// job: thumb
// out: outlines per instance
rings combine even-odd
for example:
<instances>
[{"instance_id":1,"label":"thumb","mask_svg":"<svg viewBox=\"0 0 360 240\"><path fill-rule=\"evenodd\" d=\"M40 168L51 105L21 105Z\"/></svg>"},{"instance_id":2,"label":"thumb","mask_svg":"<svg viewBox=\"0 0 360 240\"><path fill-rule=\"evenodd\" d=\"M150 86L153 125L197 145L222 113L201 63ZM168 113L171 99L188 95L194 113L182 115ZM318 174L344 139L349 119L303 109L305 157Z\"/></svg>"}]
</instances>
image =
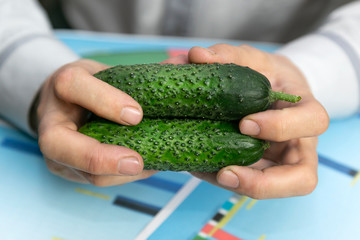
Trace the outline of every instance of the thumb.
<instances>
[{"instance_id":1,"label":"thumb","mask_svg":"<svg viewBox=\"0 0 360 240\"><path fill-rule=\"evenodd\" d=\"M304 137L311 137L320 135L327 129L328 117L323 107L315 101L312 101L308 99L304 99L303 103L297 103L290 107L279 109L272 109L265 111L252 114L245 117L239 123L240 132L246 135L249 135L258 138L278 142L286 141L292 139Z\"/></svg>"}]
</instances>

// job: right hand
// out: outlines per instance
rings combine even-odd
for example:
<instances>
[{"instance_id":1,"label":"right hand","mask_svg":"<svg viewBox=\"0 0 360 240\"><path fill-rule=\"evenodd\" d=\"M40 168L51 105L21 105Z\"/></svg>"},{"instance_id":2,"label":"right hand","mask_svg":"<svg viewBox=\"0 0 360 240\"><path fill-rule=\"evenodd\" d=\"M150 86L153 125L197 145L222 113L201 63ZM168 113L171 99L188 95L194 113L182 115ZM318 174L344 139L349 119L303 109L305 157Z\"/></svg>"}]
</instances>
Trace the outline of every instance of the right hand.
<instances>
[{"instance_id":1,"label":"right hand","mask_svg":"<svg viewBox=\"0 0 360 240\"><path fill-rule=\"evenodd\" d=\"M293 104L279 101L273 104L271 109L246 116L239 123L240 131L244 134L271 142L271 147L265 151L264 158L256 163L249 166L228 166L215 173L193 173L194 176L218 186L242 195L246 195L255 199L263 199L298 196L309 194L315 189L318 180L317 171L318 160L317 151L317 137L327 129L329 122L328 114L323 107L313 96L305 78L297 67L288 59L279 55L264 52L246 45L234 46L226 44L216 44L207 48L195 47L190 50L188 56L180 56L168 60L165 62L178 64L187 63L232 63L249 67L267 76L274 90L299 95L303 98L299 103Z\"/></svg>"},{"instance_id":2,"label":"right hand","mask_svg":"<svg viewBox=\"0 0 360 240\"><path fill-rule=\"evenodd\" d=\"M246 116L239 123L240 132L244 134L271 142L270 148L266 150L263 159L250 166L228 166L222 169L217 173L195 173L194 175L211 183L242 195L246 195L252 198L259 199L290 197L310 194L316 187L318 180L317 170L318 162L317 150L318 136L325 132L329 124L329 117L323 106L315 99L305 78L298 67L285 57L280 55L265 52L246 45L234 46L226 44L216 44L208 48L194 47L189 52L188 62L197 63L232 63L249 67L265 75L269 80L273 90L301 96L303 100L294 104L281 101L272 104L271 109Z\"/></svg>"},{"instance_id":3,"label":"right hand","mask_svg":"<svg viewBox=\"0 0 360 240\"><path fill-rule=\"evenodd\" d=\"M38 133L39 145L50 171L55 174L72 181L90 183L99 186L108 186L122 184L151 176L156 171L143 171L143 163L142 158L136 151L120 146L103 144L94 139L79 133L78 130L86 120L89 111L109 120L125 125L137 125L141 120L143 115L141 107L135 100L128 95L94 77L93 74L108 67L95 61L87 60L80 60L64 66L47 79L40 91L39 100L35 114L36 118L35 123Z\"/></svg>"}]
</instances>

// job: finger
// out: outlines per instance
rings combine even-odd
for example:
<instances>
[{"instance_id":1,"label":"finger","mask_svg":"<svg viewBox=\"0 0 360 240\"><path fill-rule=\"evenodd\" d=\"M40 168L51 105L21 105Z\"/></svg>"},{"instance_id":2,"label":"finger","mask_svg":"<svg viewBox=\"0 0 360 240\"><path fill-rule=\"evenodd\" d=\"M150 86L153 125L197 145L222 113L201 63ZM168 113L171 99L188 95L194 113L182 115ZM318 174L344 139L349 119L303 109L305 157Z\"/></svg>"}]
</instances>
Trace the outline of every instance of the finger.
<instances>
[{"instance_id":1,"label":"finger","mask_svg":"<svg viewBox=\"0 0 360 240\"><path fill-rule=\"evenodd\" d=\"M39 130L39 145L42 152L46 158L53 160L63 165L72 167L85 172L96 175L137 175L142 171L143 165L141 156L136 152L130 149L120 146L106 144L102 144L94 139L77 132L77 126L73 123L62 119L58 116L53 116L57 113L52 113L47 116L47 120L48 124L44 123Z\"/></svg>"},{"instance_id":2,"label":"finger","mask_svg":"<svg viewBox=\"0 0 360 240\"><path fill-rule=\"evenodd\" d=\"M266 161L271 162L275 165L291 165L296 164L299 160L299 156L298 145L304 140L302 139L294 139L284 142L271 142L271 147L265 151L263 157ZM311 137L313 138L308 138L307 137L308 141L312 141L313 148L312 148L314 152L316 151L316 147L318 143L318 137ZM260 169L262 168L259 168L255 167L255 168ZM251 167L253 167L252 164Z\"/></svg>"},{"instance_id":3,"label":"finger","mask_svg":"<svg viewBox=\"0 0 360 240\"><path fill-rule=\"evenodd\" d=\"M261 159L253 164L252 163L249 167L253 168L254 169L263 170L263 169L279 165L279 164L274 161L263 158L264 159Z\"/></svg>"},{"instance_id":4,"label":"finger","mask_svg":"<svg viewBox=\"0 0 360 240\"><path fill-rule=\"evenodd\" d=\"M243 194L255 199L283 198L286 197L300 196L310 194L315 188L317 184L317 176L314 170L310 174L308 168L303 165L297 165L295 166L287 165L277 166L268 168L263 171L251 168L237 166L229 168L220 173L218 177L218 181L220 185L239 194Z\"/></svg>"},{"instance_id":5,"label":"finger","mask_svg":"<svg viewBox=\"0 0 360 240\"><path fill-rule=\"evenodd\" d=\"M110 67L110 66L103 64L99 62L88 59L81 59L77 61L66 65L63 67L65 68L71 65L75 66L79 66L86 69L91 75L92 75L98 72L106 69Z\"/></svg>"},{"instance_id":6,"label":"finger","mask_svg":"<svg viewBox=\"0 0 360 240\"><path fill-rule=\"evenodd\" d=\"M221 170L218 174L217 177L218 184L232 191L249 196L256 199L277 198L305 195L311 193L315 188L317 184L317 159L316 146L314 146L312 139L303 139L296 154L298 155L298 160L296 164L280 165L267 168L260 170L248 167L238 166L230 166ZM291 153L293 158L295 153Z\"/></svg>"},{"instance_id":7,"label":"finger","mask_svg":"<svg viewBox=\"0 0 360 240\"><path fill-rule=\"evenodd\" d=\"M137 175L133 176L104 176L91 174L84 172L78 171L80 175L82 175L84 179L86 179L90 184L101 187L113 186L120 185L131 182L147 178L155 174L158 171L150 170L144 170L144 171Z\"/></svg>"},{"instance_id":8,"label":"finger","mask_svg":"<svg viewBox=\"0 0 360 240\"><path fill-rule=\"evenodd\" d=\"M53 174L70 181L86 184L92 184L96 186L100 186L102 187L119 185L150 177L152 175L156 173L156 171L150 170L143 171L141 174L134 176L107 176L95 175L91 174L68 167L60 164L54 161L45 158L48 169L49 169Z\"/></svg>"},{"instance_id":9,"label":"finger","mask_svg":"<svg viewBox=\"0 0 360 240\"><path fill-rule=\"evenodd\" d=\"M250 167L255 169L262 170L270 167L279 165L279 164L273 161L265 159L260 159L260 160L253 164L248 167ZM192 175L196 177L212 183L217 185L216 178L217 173L196 172L191 172Z\"/></svg>"},{"instance_id":10,"label":"finger","mask_svg":"<svg viewBox=\"0 0 360 240\"><path fill-rule=\"evenodd\" d=\"M54 87L56 96L65 102L69 102L84 107L97 115L122 124L131 125L138 124L142 118L142 111L141 107L132 97L102 81L94 77L85 69L76 66L74 67L69 67L61 71L57 76Z\"/></svg>"},{"instance_id":11,"label":"finger","mask_svg":"<svg viewBox=\"0 0 360 240\"><path fill-rule=\"evenodd\" d=\"M302 102L287 108L270 110L249 115L245 117L240 121L239 125L241 133L258 138L273 141L280 142L296 138L317 136L325 132L328 127L329 121L328 115L324 108L315 100L311 100L309 101L305 100Z\"/></svg>"},{"instance_id":12,"label":"finger","mask_svg":"<svg viewBox=\"0 0 360 240\"><path fill-rule=\"evenodd\" d=\"M188 58L186 55L180 55L173 57L163 61L163 62L160 63L162 64L185 64L189 63Z\"/></svg>"},{"instance_id":13,"label":"finger","mask_svg":"<svg viewBox=\"0 0 360 240\"><path fill-rule=\"evenodd\" d=\"M197 63L232 63L244 66L248 66L258 71L263 72L268 72L270 66L269 64L273 62L267 53L257 49L248 45L232 46L234 45L224 44L222 43L213 45L207 48L199 47L194 47L190 49L188 56L190 62Z\"/></svg>"},{"instance_id":14,"label":"finger","mask_svg":"<svg viewBox=\"0 0 360 240\"><path fill-rule=\"evenodd\" d=\"M57 176L61 177L70 181L81 183L89 183L89 182L85 177L78 173L79 172L71 168L60 164L56 162L46 158L45 157L45 161L48 168L50 172Z\"/></svg>"}]
</instances>

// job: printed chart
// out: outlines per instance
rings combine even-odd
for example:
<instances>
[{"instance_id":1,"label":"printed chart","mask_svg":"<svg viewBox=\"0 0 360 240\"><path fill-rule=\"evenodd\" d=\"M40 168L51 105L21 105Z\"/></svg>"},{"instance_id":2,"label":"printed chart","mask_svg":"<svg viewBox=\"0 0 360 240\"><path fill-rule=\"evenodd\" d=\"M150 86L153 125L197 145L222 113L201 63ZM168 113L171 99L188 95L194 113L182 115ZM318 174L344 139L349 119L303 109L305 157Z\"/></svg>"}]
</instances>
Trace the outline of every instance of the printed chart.
<instances>
[{"instance_id":1,"label":"printed chart","mask_svg":"<svg viewBox=\"0 0 360 240\"><path fill-rule=\"evenodd\" d=\"M146 239L164 239L175 231L173 239L212 240L265 240L309 239L313 240L324 239L357 239L360 233L357 223L357 217L360 212L360 185L359 181L360 157L356 148L360 131L360 116L355 116L350 118L331 122L329 130L320 137L319 150L319 183L315 191L308 196L284 199L256 200L243 196L236 195L203 182L197 186L180 206ZM191 221L186 220L190 217Z\"/></svg>"},{"instance_id":2,"label":"printed chart","mask_svg":"<svg viewBox=\"0 0 360 240\"><path fill-rule=\"evenodd\" d=\"M2 193L0 211L0 239L9 240L15 239L62 240L97 239L133 239L152 219L182 187L191 177L187 174L179 173L175 175L173 173L163 172L147 179L121 186L104 188L68 182L57 177L48 172L37 145L35 141L8 127L0 126L0 143L1 189Z\"/></svg>"},{"instance_id":3,"label":"printed chart","mask_svg":"<svg viewBox=\"0 0 360 240\"><path fill-rule=\"evenodd\" d=\"M5 240L35 239L40 240L93 240L102 239L141 240L145 239L156 240L169 239L178 240L279 240L358 239L360 232L358 225L358 217L360 213L360 185L359 181L360 159L358 148L360 129L360 116L354 116L350 118L332 121L328 131L320 137L318 150L319 154L319 184L315 191L308 196L284 199L256 200L227 191L196 179L185 173L162 172L150 178L121 186L103 188L68 182L49 173L35 140L4 124L0 124L0 168L1 172L0 239ZM56 36L81 56L97 60L110 65L159 62L171 55L181 54L192 46L208 46L218 42L227 42L219 40L165 38L108 34L98 34L86 32L73 32L59 31ZM251 44L266 51L274 51L278 46L262 43ZM239 44L239 42L226 41L230 44Z\"/></svg>"}]
</instances>

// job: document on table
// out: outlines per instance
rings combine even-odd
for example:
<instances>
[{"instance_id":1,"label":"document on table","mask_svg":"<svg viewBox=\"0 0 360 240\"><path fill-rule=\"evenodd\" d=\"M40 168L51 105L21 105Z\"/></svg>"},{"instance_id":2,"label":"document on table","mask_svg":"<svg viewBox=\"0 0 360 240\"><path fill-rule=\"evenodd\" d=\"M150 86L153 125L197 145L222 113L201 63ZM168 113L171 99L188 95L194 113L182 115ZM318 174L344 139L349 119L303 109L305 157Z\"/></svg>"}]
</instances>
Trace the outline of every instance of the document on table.
<instances>
[{"instance_id":1,"label":"document on table","mask_svg":"<svg viewBox=\"0 0 360 240\"><path fill-rule=\"evenodd\" d=\"M308 196L282 199L258 200L238 195L194 178L190 174L181 172L161 172L147 179L119 186L103 188L69 182L51 174L47 169L36 141L6 124L0 124L0 188L1 192L0 219L0 240L21 240L25 239L48 240L85 240L112 239L136 240L148 239L153 240L170 239L174 240L195 239L243 240L352 239L357 239L360 234L357 217L360 213L360 186L359 180L360 158L358 150L360 130L360 116L354 116L346 119L331 121L328 131L320 137L318 149L319 157L319 183L315 191ZM112 65L119 64L158 62L173 54L185 53L192 46L207 46L217 42L197 39L153 38L106 34L102 35L85 32L59 32L56 36L80 55ZM276 46L257 43L253 46L269 51L275 50Z\"/></svg>"}]
</instances>

